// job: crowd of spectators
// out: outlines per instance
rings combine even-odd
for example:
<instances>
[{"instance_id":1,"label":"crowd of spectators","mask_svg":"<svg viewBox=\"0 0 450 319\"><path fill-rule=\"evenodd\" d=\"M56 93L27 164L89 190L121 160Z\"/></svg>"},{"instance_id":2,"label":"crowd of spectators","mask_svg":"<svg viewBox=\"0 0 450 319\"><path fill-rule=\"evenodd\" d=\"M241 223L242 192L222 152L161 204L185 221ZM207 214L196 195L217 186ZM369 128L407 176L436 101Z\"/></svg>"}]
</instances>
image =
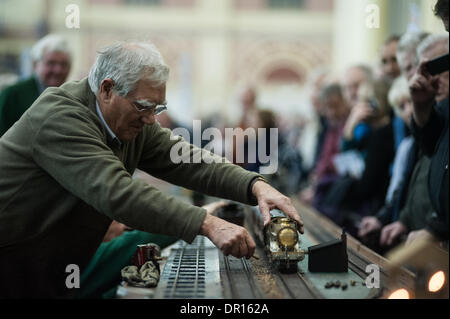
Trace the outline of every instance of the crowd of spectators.
<instances>
[{"instance_id":1,"label":"crowd of spectators","mask_svg":"<svg viewBox=\"0 0 450 319\"><path fill-rule=\"evenodd\" d=\"M316 148L308 150L314 157L313 167L306 167L298 145L299 136L309 123L287 119L283 115L257 106L258 88L252 87L244 92L242 100L243 116L237 125L244 130L249 128L278 128L278 171L266 177L277 188L311 206L371 248L383 254L400 243L410 243L418 234L427 233L448 250L448 194L439 197L445 204L439 205L432 202L433 185L440 191L443 187L431 178L433 151L425 150L417 139L423 139L415 126L414 103L411 93L422 63L449 53L449 34L430 34L426 32L409 32L388 37L379 49L378 56L379 63L375 66L367 65L357 61L340 75L322 70L314 73L309 91L311 108L315 114L316 130ZM433 104L438 115L441 108L448 108L449 71L431 77L435 88ZM436 15L448 23L448 11L439 11L439 4L443 1L438 1ZM261 163L239 163L251 171L260 169ZM444 134L448 119L442 116ZM444 173L448 175L448 157ZM433 232L433 227L446 231ZM439 226L430 226L437 221Z\"/></svg>"}]
</instances>

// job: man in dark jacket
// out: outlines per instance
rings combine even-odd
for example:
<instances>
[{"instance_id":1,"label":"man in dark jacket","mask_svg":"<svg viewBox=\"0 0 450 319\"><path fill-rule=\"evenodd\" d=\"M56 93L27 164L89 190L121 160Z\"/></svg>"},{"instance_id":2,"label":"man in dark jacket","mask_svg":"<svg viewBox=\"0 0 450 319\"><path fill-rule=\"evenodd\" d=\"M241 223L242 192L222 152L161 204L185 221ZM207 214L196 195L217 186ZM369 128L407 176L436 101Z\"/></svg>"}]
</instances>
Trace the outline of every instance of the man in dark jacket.
<instances>
[{"instance_id":1,"label":"man in dark jacket","mask_svg":"<svg viewBox=\"0 0 450 319\"><path fill-rule=\"evenodd\" d=\"M71 53L65 39L60 36L54 34L50 34L38 41L31 50L31 54L34 72L32 76L4 89L0 96L0 137L4 134L22 115L34 102L47 87L58 87L65 82L70 71L71 65Z\"/></svg>"},{"instance_id":2,"label":"man in dark jacket","mask_svg":"<svg viewBox=\"0 0 450 319\"><path fill-rule=\"evenodd\" d=\"M428 155L431 156L431 164L429 176L429 192L434 210L429 220L426 229L416 232L410 233L408 240L410 242L418 237L425 236L432 236L442 241L448 242L449 213L448 183L449 177L448 173L449 133L449 105L448 98L436 105L435 99L439 89L439 77L430 75L427 69L427 60L422 60L419 65L418 69L410 82L410 90L414 106L413 113L413 131L419 144ZM435 7L435 14L442 19L445 27L448 33L449 27L449 0L438 0Z\"/></svg>"}]
</instances>

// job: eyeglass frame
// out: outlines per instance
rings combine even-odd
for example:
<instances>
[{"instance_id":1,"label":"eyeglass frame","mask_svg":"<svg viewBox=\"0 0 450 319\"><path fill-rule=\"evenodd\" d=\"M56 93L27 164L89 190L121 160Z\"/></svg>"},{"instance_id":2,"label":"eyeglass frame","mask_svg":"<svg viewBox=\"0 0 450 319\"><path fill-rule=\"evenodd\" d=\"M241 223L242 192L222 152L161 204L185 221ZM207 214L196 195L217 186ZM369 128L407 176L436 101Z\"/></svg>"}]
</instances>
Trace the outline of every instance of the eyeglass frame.
<instances>
[{"instance_id":1,"label":"eyeglass frame","mask_svg":"<svg viewBox=\"0 0 450 319\"><path fill-rule=\"evenodd\" d=\"M160 103L150 102L146 100L137 100L135 101L129 101L139 113L147 112L151 111L154 115L158 115L167 110L167 100L162 103ZM145 102L146 104L150 104L149 106L145 106L140 103ZM138 104L141 108L137 107Z\"/></svg>"}]
</instances>

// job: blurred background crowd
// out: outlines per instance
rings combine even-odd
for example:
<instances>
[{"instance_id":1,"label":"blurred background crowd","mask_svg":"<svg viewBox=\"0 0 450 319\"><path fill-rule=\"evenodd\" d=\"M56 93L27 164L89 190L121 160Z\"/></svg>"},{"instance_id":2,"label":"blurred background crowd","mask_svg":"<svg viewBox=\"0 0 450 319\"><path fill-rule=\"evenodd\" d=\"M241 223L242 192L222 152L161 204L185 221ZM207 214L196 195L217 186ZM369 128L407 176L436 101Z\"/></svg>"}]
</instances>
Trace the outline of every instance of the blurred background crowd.
<instances>
[{"instance_id":1,"label":"blurred background crowd","mask_svg":"<svg viewBox=\"0 0 450 319\"><path fill-rule=\"evenodd\" d=\"M432 14L435 1L425 0L184 0L0 0L0 136L8 129L46 88L86 77L99 49L118 40L150 40L157 46L171 69L167 90L168 111L157 117L161 125L170 128L184 127L192 131L193 120L201 120L202 128L242 128L244 137L247 128L276 128L278 171L265 177L280 191L313 207L381 254L406 239L410 233L424 228L432 208L427 187L430 158L423 154L411 134L410 125L412 105L408 84L421 59L431 59L449 52L449 39L441 21ZM247 169L259 172L264 163L251 161L250 140L236 138L232 147L246 150L244 163L228 158ZM448 99L449 79L447 73L441 74L436 102ZM224 141L213 141L220 145L213 150L224 156ZM266 153L274 153L267 139ZM201 140L202 147L211 141Z\"/></svg>"}]
</instances>

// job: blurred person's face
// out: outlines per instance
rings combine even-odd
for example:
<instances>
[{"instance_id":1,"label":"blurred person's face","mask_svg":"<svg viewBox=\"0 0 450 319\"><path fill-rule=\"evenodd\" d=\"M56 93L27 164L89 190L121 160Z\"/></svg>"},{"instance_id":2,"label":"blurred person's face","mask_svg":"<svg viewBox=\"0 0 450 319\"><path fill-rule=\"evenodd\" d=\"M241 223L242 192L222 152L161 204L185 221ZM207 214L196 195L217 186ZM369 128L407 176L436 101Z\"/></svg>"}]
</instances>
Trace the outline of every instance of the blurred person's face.
<instances>
[{"instance_id":1,"label":"blurred person's face","mask_svg":"<svg viewBox=\"0 0 450 319\"><path fill-rule=\"evenodd\" d=\"M355 105L358 101L358 91L361 84L367 81L366 74L359 68L352 68L347 71L344 80L344 84L345 94L351 106Z\"/></svg>"},{"instance_id":2,"label":"blurred person's face","mask_svg":"<svg viewBox=\"0 0 450 319\"><path fill-rule=\"evenodd\" d=\"M383 46L380 53L381 65L382 74L386 77L390 79L394 79L400 75L400 69L397 60L396 55L398 43L397 41L391 41L391 42Z\"/></svg>"},{"instance_id":3,"label":"blurred person's face","mask_svg":"<svg viewBox=\"0 0 450 319\"><path fill-rule=\"evenodd\" d=\"M399 116L405 123L408 127L410 124L411 118L413 110L413 104L411 98L408 96L406 96L398 102L398 114Z\"/></svg>"},{"instance_id":4,"label":"blurred person's face","mask_svg":"<svg viewBox=\"0 0 450 319\"><path fill-rule=\"evenodd\" d=\"M324 99L323 104L324 114L329 122L330 121L332 123L341 121L341 120L345 119L348 114L348 110L347 105L344 98L338 94L334 94L329 96Z\"/></svg>"},{"instance_id":5,"label":"blurred person's face","mask_svg":"<svg viewBox=\"0 0 450 319\"><path fill-rule=\"evenodd\" d=\"M71 65L69 56L67 53L61 52L55 51L57 52L51 52L45 53L40 61L36 62L35 67L35 71L40 80L45 87L58 87L63 84L66 80L69 74Z\"/></svg>"},{"instance_id":6,"label":"blurred person's face","mask_svg":"<svg viewBox=\"0 0 450 319\"><path fill-rule=\"evenodd\" d=\"M99 104L104 117L108 125L117 137L122 141L131 141L135 139L142 130L145 124L152 125L155 121L155 115L154 111L145 111L139 112L136 108L134 104L144 100L153 103L161 104L165 102L166 94L166 85L164 84L158 87L153 87L151 82L146 80L139 81L135 89L125 97L118 96L113 90L113 81L110 79L104 79L101 85L98 96Z\"/></svg>"},{"instance_id":7,"label":"blurred person's face","mask_svg":"<svg viewBox=\"0 0 450 319\"><path fill-rule=\"evenodd\" d=\"M416 61L416 55L414 51L412 51L402 56L402 62L400 63L399 64L401 71L408 80L408 81L413 77L415 73L417 68Z\"/></svg>"},{"instance_id":8,"label":"blurred person's face","mask_svg":"<svg viewBox=\"0 0 450 319\"><path fill-rule=\"evenodd\" d=\"M436 97L436 102L440 102L445 99L449 96L449 71L447 71L438 75L439 79L439 88ZM425 58L429 60L440 56L445 54L449 52L448 47L440 44L429 49L424 52L423 53L421 58Z\"/></svg>"}]
</instances>

